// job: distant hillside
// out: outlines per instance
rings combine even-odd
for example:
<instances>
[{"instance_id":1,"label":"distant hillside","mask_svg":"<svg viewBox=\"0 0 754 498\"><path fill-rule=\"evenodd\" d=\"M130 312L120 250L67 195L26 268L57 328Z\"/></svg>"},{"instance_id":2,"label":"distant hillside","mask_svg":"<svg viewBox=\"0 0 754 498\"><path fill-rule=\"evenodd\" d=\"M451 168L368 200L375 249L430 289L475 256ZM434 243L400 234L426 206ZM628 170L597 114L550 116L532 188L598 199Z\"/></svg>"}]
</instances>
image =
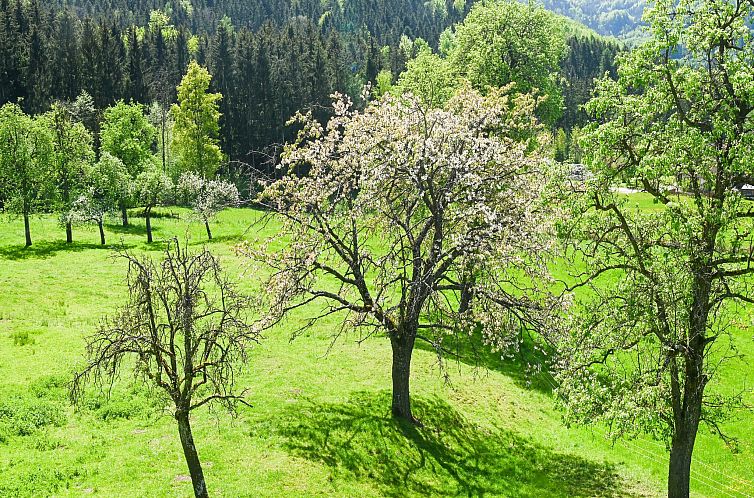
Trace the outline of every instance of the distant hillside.
<instances>
[{"instance_id":1,"label":"distant hillside","mask_svg":"<svg viewBox=\"0 0 754 498\"><path fill-rule=\"evenodd\" d=\"M641 20L645 4L645 0L543 0L544 6L548 9L567 16L582 23L603 35L612 36L628 41L635 40L641 36Z\"/></svg>"}]
</instances>

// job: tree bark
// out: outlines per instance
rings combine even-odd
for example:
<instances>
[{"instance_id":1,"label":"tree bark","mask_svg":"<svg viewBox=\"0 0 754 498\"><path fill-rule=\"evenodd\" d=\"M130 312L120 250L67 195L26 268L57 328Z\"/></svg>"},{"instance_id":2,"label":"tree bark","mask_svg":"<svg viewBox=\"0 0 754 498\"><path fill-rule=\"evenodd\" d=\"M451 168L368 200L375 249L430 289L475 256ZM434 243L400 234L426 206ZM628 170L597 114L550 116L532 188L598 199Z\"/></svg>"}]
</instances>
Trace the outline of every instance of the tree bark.
<instances>
[{"instance_id":1,"label":"tree bark","mask_svg":"<svg viewBox=\"0 0 754 498\"><path fill-rule=\"evenodd\" d=\"M121 210L122 220L122 226L126 227L129 226L129 222L127 209L124 203L121 202L120 206Z\"/></svg>"},{"instance_id":2,"label":"tree bark","mask_svg":"<svg viewBox=\"0 0 754 498\"><path fill-rule=\"evenodd\" d=\"M150 217L151 213L149 209L145 210L145 214L146 226L148 243L152 243L153 241L152 231L151 226L151 219Z\"/></svg>"},{"instance_id":3,"label":"tree bark","mask_svg":"<svg viewBox=\"0 0 754 498\"><path fill-rule=\"evenodd\" d=\"M28 212L24 212L23 215L24 220L25 236L25 243L26 247L32 246L32 242L30 230L30 225L29 216Z\"/></svg>"},{"instance_id":4,"label":"tree bark","mask_svg":"<svg viewBox=\"0 0 754 498\"><path fill-rule=\"evenodd\" d=\"M704 371L705 339L710 308L709 304L710 288L710 269L702 267L695 269L693 288L694 299L690 314L688 348L684 358L683 386L682 397L679 392L674 395L674 432L672 441L668 475L668 498L688 498L690 493L690 475L693 452L700 422L704 391L708 380Z\"/></svg>"},{"instance_id":5,"label":"tree bark","mask_svg":"<svg viewBox=\"0 0 754 498\"><path fill-rule=\"evenodd\" d=\"M207 220L205 220L205 225L209 241L210 240L212 240L212 235L209 224Z\"/></svg>"},{"instance_id":6,"label":"tree bark","mask_svg":"<svg viewBox=\"0 0 754 498\"><path fill-rule=\"evenodd\" d=\"M402 333L396 337L391 338L392 350L392 381L393 385L392 398L392 414L395 418L402 419L414 424L418 422L413 416L411 409L410 398L410 368L415 337L413 334Z\"/></svg>"},{"instance_id":7,"label":"tree bark","mask_svg":"<svg viewBox=\"0 0 754 498\"><path fill-rule=\"evenodd\" d=\"M690 493L690 474L695 435L696 429L693 435L685 431L675 435L672 442L668 478L668 498L688 498Z\"/></svg>"},{"instance_id":8,"label":"tree bark","mask_svg":"<svg viewBox=\"0 0 754 498\"><path fill-rule=\"evenodd\" d=\"M66 222L66 242L70 244L71 243L73 242L72 233L72 226L70 222Z\"/></svg>"},{"instance_id":9,"label":"tree bark","mask_svg":"<svg viewBox=\"0 0 754 498\"><path fill-rule=\"evenodd\" d=\"M176 412L176 419L178 423L180 437L183 450L186 461L192 481L194 492L196 498L208 498L208 493L203 472L197 451L194 442L188 412Z\"/></svg>"},{"instance_id":10,"label":"tree bark","mask_svg":"<svg viewBox=\"0 0 754 498\"><path fill-rule=\"evenodd\" d=\"M103 222L99 220L98 225L100 235L101 245L106 245L105 235L103 227Z\"/></svg>"},{"instance_id":11,"label":"tree bark","mask_svg":"<svg viewBox=\"0 0 754 498\"><path fill-rule=\"evenodd\" d=\"M684 389L685 393L692 395L685 398L682 413L677 417L675 431L672 441L668 477L668 498L688 498L690 493L690 475L693 452L701 416L702 392L704 388L704 381L700 378L695 379L687 379L687 385Z\"/></svg>"}]
</instances>

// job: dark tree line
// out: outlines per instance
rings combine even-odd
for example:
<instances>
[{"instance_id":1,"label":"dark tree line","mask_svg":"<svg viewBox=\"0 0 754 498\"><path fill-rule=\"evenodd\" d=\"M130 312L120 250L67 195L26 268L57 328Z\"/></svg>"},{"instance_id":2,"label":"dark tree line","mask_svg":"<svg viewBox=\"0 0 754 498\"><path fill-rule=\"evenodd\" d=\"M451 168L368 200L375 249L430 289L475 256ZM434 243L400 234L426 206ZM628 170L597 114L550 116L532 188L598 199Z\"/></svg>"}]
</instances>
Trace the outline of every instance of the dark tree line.
<instances>
[{"instance_id":1,"label":"dark tree line","mask_svg":"<svg viewBox=\"0 0 754 498\"><path fill-rule=\"evenodd\" d=\"M595 79L603 77L607 71L614 77L616 76L615 56L623 49L619 43L592 36L582 36L576 35L567 39L568 51L563 65L564 89L563 93L565 108L558 126L569 131L576 127L585 125L589 120L588 113L581 107L591 98Z\"/></svg>"},{"instance_id":2,"label":"dark tree line","mask_svg":"<svg viewBox=\"0 0 754 498\"><path fill-rule=\"evenodd\" d=\"M182 5L150 0L40 2L36 0L0 0L0 104L21 100L23 109L30 114L44 113L56 100L72 101L83 91L90 93L97 109L103 109L121 99L148 104L157 102L166 110L175 99L175 90L191 58L208 67L213 76L213 91L222 93L221 147L228 158L261 169L268 168L280 145L292 139L296 130L285 124L296 111L312 111L317 119L326 120L332 93L336 91L358 97L363 83L374 80L380 71L389 70L395 81L411 55L401 43L401 37L421 37L436 44L442 31L463 17L450 0L444 5L407 0L349 1L341 9L339 1L302 0L297 2L274 0L249 2L236 0L194 1L190 13ZM585 116L578 107L587 100L594 78L613 68L613 58L619 47L600 38L576 35L569 41L570 51L563 68L566 109L559 126L567 130L584 123ZM89 127L97 134L96 118Z\"/></svg>"},{"instance_id":3,"label":"dark tree line","mask_svg":"<svg viewBox=\"0 0 754 498\"><path fill-rule=\"evenodd\" d=\"M467 2L459 9L454 0L427 1L423 0L351 0L344 2L337 0L193 0L189 2L172 2L164 0L55 0L48 2L54 9L69 8L79 16L114 20L123 26L145 24L149 19L150 12L157 9L167 11L175 23L196 32L213 31L224 17L230 17L236 26L257 30L269 22L281 26L295 18L306 18L314 21L326 30L332 29L345 33L354 33L365 29L371 33L383 44L396 43L403 34L428 40L437 40L441 32L449 25L461 20L472 2Z\"/></svg>"}]
</instances>

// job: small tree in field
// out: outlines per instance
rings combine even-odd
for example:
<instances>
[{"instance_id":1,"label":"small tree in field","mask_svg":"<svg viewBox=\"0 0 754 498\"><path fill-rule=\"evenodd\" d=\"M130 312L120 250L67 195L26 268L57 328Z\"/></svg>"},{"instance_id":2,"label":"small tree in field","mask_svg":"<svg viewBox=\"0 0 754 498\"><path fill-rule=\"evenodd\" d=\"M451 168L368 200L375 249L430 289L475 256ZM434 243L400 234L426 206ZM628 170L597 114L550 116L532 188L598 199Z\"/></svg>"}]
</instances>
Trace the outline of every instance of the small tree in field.
<instances>
[{"instance_id":1,"label":"small tree in field","mask_svg":"<svg viewBox=\"0 0 754 498\"><path fill-rule=\"evenodd\" d=\"M103 321L97 333L87 340L88 365L74 377L72 396L75 402L80 402L87 382L94 382L100 389L112 386L124 366L131 368L146 382L156 387L173 407L185 458L190 472L196 497L207 497L208 493L190 422L191 411L211 403L219 403L233 412L239 403L244 403L243 393L235 394L235 380L247 358L248 349L258 340L258 335L244 322L244 314L249 303L224 276L217 259L207 251L192 255L174 239L167 247L163 261L158 263L126 253L121 255L128 263L129 303L115 316Z\"/></svg>"},{"instance_id":2,"label":"small tree in field","mask_svg":"<svg viewBox=\"0 0 754 498\"><path fill-rule=\"evenodd\" d=\"M269 311L261 325L270 327L293 310L317 300L326 306L323 314L307 323L309 327L320 318L338 313L344 327L353 325L385 335L392 344L393 416L414 422L409 399L410 365L416 339L427 341L441 354L445 336L480 325L487 342L500 350L517 347L521 323L547 318L548 302L522 290L533 284L544 271L539 257L545 254L547 220L539 199L545 180L539 156L526 153L527 145L508 138L524 128L533 129L533 100L525 96L514 100L494 89L488 98L468 89L451 100L446 110L430 109L411 96L398 100L388 97L359 113L352 111L347 98L335 101L335 116L325 128L305 117L299 141L287 148L282 165L288 172L283 178L267 185L259 200L283 221L279 236L286 247L255 250L250 244L240 249L273 272L266 285ZM467 278L471 268L475 278Z\"/></svg>"},{"instance_id":3,"label":"small tree in field","mask_svg":"<svg viewBox=\"0 0 754 498\"><path fill-rule=\"evenodd\" d=\"M94 223L98 226L101 244L106 245L104 229L105 217L116 210L120 205L122 200L130 198L131 178L122 162L105 151L97 163L87 168L85 181L86 187L84 192L73 202L70 210L67 214L68 222L74 224L83 224Z\"/></svg>"},{"instance_id":4,"label":"small tree in field","mask_svg":"<svg viewBox=\"0 0 754 498\"><path fill-rule=\"evenodd\" d=\"M32 245L29 216L42 205L49 204L54 188L54 183L50 166L53 152L52 135L45 124L26 115L17 104L9 104L0 107L0 187L4 201L4 209L8 212L19 214L23 217L25 230L25 243L27 247Z\"/></svg>"},{"instance_id":5,"label":"small tree in field","mask_svg":"<svg viewBox=\"0 0 754 498\"><path fill-rule=\"evenodd\" d=\"M66 215L70 210L84 183L85 171L94 159L93 140L91 135L84 125L77 121L74 104L55 103L43 119L52 132L53 140L53 149L52 166L59 208L62 213L62 221L65 225L67 243L73 243L72 224Z\"/></svg>"},{"instance_id":6,"label":"small tree in field","mask_svg":"<svg viewBox=\"0 0 754 498\"><path fill-rule=\"evenodd\" d=\"M169 176L164 173L152 165L148 165L143 172L136 177L133 190L134 197L138 205L142 207L146 225L148 243L152 243L153 239L151 221L151 215L154 208L158 206L169 204L173 198L174 185Z\"/></svg>"},{"instance_id":7,"label":"small tree in field","mask_svg":"<svg viewBox=\"0 0 754 498\"><path fill-rule=\"evenodd\" d=\"M754 80L752 70L754 2L749 1L697 0L657 0L646 15L653 39L619 59L618 81L606 78L597 83L595 97L586 107L598 120L582 132L586 159L595 177L574 203L574 218L562 228L581 270L575 285L591 289L580 304L575 326L560 340L559 391L573 421L608 423L613 437L646 433L665 441L669 445L668 497L689 497L692 456L701 423L729 441L721 425L743 401L734 393L710 389L725 362L737 356L730 332L737 316L746 316L754 303L751 280L754 275L754 211L735 188L754 179ZM655 202L655 210L642 209L615 190L626 183L640 186Z\"/></svg>"},{"instance_id":8,"label":"small tree in field","mask_svg":"<svg viewBox=\"0 0 754 498\"><path fill-rule=\"evenodd\" d=\"M109 153L123 162L127 169L132 179L134 179L145 170L146 165L150 163L152 156L152 148L157 136L155 129L144 114L144 107L140 104L128 104L120 101L105 110L101 133L101 150ZM127 199L122 199L120 207L124 226L128 226Z\"/></svg>"},{"instance_id":9,"label":"small tree in field","mask_svg":"<svg viewBox=\"0 0 754 498\"><path fill-rule=\"evenodd\" d=\"M189 172L181 176L177 188L179 196L191 205L194 211L204 223L209 240L213 240L209 222L216 217L219 212L231 207L237 207L240 203L240 197L237 187L232 183L220 180L206 180L193 173Z\"/></svg>"}]
</instances>

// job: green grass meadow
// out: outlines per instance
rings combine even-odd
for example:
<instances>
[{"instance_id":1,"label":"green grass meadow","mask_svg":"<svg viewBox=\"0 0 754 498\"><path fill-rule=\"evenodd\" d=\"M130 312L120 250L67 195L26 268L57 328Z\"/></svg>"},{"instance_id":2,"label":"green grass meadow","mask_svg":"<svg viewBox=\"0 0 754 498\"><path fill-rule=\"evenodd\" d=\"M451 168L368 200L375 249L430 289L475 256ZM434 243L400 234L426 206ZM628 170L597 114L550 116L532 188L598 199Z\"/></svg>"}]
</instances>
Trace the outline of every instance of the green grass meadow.
<instances>
[{"instance_id":1,"label":"green grass meadow","mask_svg":"<svg viewBox=\"0 0 754 498\"><path fill-rule=\"evenodd\" d=\"M445 383L432 350L417 349L411 374L414 408L424 427L406 427L390 419L390 344L378 337L359 344L356 335L347 335L329 348L339 325L334 317L291 342L291 331L319 310L313 306L268 333L254 352L238 387L248 387L250 407L241 407L237 419L203 408L193 414L194 434L211 496L250 497L508 496L512 497L661 496L665 488L667 454L663 445L645 439L611 444L601 428L565 427L545 379L527 379L521 366L484 353L478 366L471 363L449 363L450 383ZM216 239L208 244L203 225L193 221L187 209L162 209L153 222L156 243L147 246L143 219L134 217L128 230L113 221L106 226L109 246L101 247L96 229L74 229L75 244L68 245L54 215L32 219L33 247L24 248L22 220L2 218L0 237L0 497L35 496L185 497L193 493L173 418L159 406L155 406L144 387L132 387L126 374L109 397L92 392L78 411L68 404L66 384L84 356L84 338L93 332L102 316L113 312L126 298L124 261L113 257L117 246L159 257L165 240L176 235L198 249L206 244L248 293L259 288L232 249L235 243L273 233L274 225L253 225L261 213L245 208L223 212L211 228ZM703 428L697 443L692 485L695 497L754 496L754 415L743 413L725 427L742 441L736 454ZM734 362L721 373L719 388L728 391L753 385L754 369ZM754 364L751 317L741 317L741 327L734 337L740 353Z\"/></svg>"}]
</instances>

